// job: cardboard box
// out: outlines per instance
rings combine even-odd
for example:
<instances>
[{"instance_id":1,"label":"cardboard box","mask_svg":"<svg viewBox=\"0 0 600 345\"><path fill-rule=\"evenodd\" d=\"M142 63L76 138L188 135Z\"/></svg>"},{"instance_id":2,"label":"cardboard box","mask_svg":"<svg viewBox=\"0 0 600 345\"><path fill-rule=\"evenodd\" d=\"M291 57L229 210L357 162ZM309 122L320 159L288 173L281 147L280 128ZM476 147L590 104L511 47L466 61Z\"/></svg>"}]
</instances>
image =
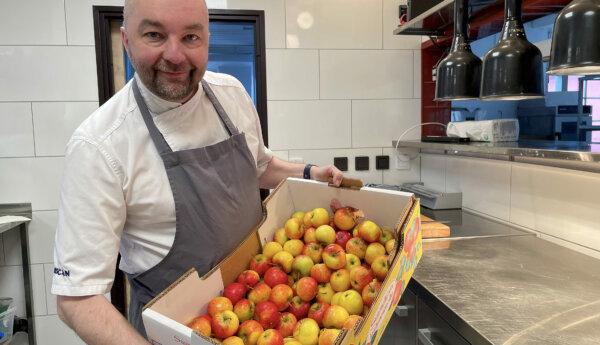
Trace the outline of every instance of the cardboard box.
<instances>
[{"instance_id":1,"label":"cardboard box","mask_svg":"<svg viewBox=\"0 0 600 345\"><path fill-rule=\"evenodd\" d=\"M378 225L393 228L403 241L397 241L396 251L390 255L392 261L388 275L382 284L382 288L365 319L351 331L342 331L335 345L358 345L378 343L422 254L422 243L420 227L420 209L418 200L408 193L372 188L352 189L331 187L326 184L308 180L294 179L287 179L279 185L264 203L266 215L254 231L241 243L239 247L210 272L200 278L193 268L185 274L153 300L145 306L142 316L149 340L153 344L169 345L174 344L219 344L216 340L204 337L194 332L185 325L195 317L205 313L208 302L221 293L225 285L235 280L238 274L246 269L251 258L261 251L261 245L271 240L276 229L282 226L295 210L310 210L320 206L328 209L332 199L338 199L342 205L349 205L363 210L367 218L375 221Z\"/></svg>"}]
</instances>

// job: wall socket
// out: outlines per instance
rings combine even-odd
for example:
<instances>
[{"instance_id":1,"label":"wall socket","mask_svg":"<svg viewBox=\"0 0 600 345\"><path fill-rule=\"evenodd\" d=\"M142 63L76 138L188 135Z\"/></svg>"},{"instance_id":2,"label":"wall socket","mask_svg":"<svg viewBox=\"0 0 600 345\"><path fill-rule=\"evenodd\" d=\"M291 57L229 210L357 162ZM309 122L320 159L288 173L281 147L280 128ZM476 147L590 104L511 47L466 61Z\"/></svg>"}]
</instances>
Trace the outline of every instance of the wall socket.
<instances>
[{"instance_id":1,"label":"wall socket","mask_svg":"<svg viewBox=\"0 0 600 345\"><path fill-rule=\"evenodd\" d=\"M395 166L396 170L410 170L410 157L404 154L398 150L396 150L395 157Z\"/></svg>"}]
</instances>

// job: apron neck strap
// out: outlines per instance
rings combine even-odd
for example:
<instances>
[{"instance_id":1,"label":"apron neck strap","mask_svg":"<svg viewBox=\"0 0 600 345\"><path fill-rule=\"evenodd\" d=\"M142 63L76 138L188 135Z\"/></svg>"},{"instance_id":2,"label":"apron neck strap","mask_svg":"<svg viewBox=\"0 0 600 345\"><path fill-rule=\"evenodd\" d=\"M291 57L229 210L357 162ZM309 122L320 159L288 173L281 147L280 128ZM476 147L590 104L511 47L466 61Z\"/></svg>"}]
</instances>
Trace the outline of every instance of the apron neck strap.
<instances>
[{"instance_id":1,"label":"apron neck strap","mask_svg":"<svg viewBox=\"0 0 600 345\"><path fill-rule=\"evenodd\" d=\"M202 78L201 83L204 91L213 105L230 136L235 135L239 133L237 129L233 124L226 112L210 87L206 81Z\"/></svg>"},{"instance_id":2,"label":"apron neck strap","mask_svg":"<svg viewBox=\"0 0 600 345\"><path fill-rule=\"evenodd\" d=\"M161 132L160 132L156 126L145 101L144 100L139 89L136 78L133 78L133 83L132 85L134 96L150 135L160 155L173 152L170 146L169 146Z\"/></svg>"}]
</instances>

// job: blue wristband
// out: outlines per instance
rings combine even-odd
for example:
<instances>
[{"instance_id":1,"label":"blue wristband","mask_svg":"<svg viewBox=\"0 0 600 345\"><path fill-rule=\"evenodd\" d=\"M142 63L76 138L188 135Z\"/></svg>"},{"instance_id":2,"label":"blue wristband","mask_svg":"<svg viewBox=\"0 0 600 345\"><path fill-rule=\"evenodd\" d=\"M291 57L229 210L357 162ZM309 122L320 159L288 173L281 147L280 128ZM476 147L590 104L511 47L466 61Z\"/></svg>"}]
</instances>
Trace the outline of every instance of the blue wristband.
<instances>
[{"instance_id":1,"label":"blue wristband","mask_svg":"<svg viewBox=\"0 0 600 345\"><path fill-rule=\"evenodd\" d=\"M310 173L311 167L316 166L312 164L306 164L304 168L303 174L303 178L306 179L311 179L311 175Z\"/></svg>"}]
</instances>

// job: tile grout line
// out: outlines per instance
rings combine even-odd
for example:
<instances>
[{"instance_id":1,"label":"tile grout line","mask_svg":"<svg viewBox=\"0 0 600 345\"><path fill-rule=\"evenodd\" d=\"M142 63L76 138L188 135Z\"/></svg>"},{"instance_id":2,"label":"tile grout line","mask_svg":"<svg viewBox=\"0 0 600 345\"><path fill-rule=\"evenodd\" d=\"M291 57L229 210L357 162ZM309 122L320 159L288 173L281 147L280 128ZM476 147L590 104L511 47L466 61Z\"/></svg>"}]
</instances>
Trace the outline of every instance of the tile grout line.
<instances>
[{"instance_id":1,"label":"tile grout line","mask_svg":"<svg viewBox=\"0 0 600 345\"><path fill-rule=\"evenodd\" d=\"M45 264L42 263L37 265L41 265L42 271L43 284L44 294L43 299L45 307L46 312L45 315L35 315L37 314L34 308L34 316L45 316L49 315L48 310L47 296L46 283Z\"/></svg>"},{"instance_id":2,"label":"tile grout line","mask_svg":"<svg viewBox=\"0 0 600 345\"><path fill-rule=\"evenodd\" d=\"M33 147L33 151L34 157L37 157L37 153L35 135L35 128L33 110L33 102L30 102L30 111L31 115L32 131Z\"/></svg>"},{"instance_id":3,"label":"tile grout line","mask_svg":"<svg viewBox=\"0 0 600 345\"><path fill-rule=\"evenodd\" d=\"M67 17L66 10L66 1L64 0L62 1L63 7L64 18L65 28L65 40L66 38L65 46L69 46L68 31Z\"/></svg>"}]
</instances>

